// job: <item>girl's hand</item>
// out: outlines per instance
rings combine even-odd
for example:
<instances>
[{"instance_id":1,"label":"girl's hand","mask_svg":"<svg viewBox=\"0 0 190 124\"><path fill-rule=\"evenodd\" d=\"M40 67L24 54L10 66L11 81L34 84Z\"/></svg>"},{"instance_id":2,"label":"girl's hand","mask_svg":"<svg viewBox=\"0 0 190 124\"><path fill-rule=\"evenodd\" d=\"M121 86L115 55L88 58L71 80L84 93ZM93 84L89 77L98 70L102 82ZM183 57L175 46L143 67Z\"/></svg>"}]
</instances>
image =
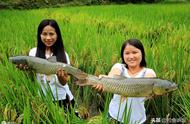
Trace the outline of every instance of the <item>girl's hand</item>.
<instances>
[{"instance_id":1,"label":"girl's hand","mask_svg":"<svg viewBox=\"0 0 190 124\"><path fill-rule=\"evenodd\" d=\"M69 79L69 76L67 72L66 72L62 69L58 69L57 74L56 72L59 82L63 85L65 85Z\"/></svg>"},{"instance_id":2,"label":"girl's hand","mask_svg":"<svg viewBox=\"0 0 190 124\"><path fill-rule=\"evenodd\" d=\"M16 67L17 68L21 70L29 70L29 69L28 65L24 64L17 64Z\"/></svg>"},{"instance_id":3,"label":"girl's hand","mask_svg":"<svg viewBox=\"0 0 190 124\"><path fill-rule=\"evenodd\" d=\"M94 84L92 87L96 90L100 91L101 93L103 90L103 84ZM106 75L99 75L99 79L103 78L104 77L109 77Z\"/></svg>"},{"instance_id":4,"label":"girl's hand","mask_svg":"<svg viewBox=\"0 0 190 124\"><path fill-rule=\"evenodd\" d=\"M113 68L109 73L108 75L99 75L99 79L101 80L101 78L108 77L113 77L115 75L120 75L121 73L121 71L119 69L115 68ZM103 90L103 84L96 84L92 86L94 87L93 88L97 90L102 92Z\"/></svg>"},{"instance_id":5,"label":"girl's hand","mask_svg":"<svg viewBox=\"0 0 190 124\"><path fill-rule=\"evenodd\" d=\"M94 84L92 87L96 90L100 91L101 93L103 90L103 84Z\"/></svg>"}]
</instances>

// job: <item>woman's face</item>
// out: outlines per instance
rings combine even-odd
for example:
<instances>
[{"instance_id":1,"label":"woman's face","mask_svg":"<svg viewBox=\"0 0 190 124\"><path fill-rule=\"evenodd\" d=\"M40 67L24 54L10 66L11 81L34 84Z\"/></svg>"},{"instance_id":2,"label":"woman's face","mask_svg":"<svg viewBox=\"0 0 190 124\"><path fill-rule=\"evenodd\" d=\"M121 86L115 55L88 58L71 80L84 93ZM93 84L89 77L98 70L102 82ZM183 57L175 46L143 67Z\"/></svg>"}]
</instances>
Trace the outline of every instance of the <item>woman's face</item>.
<instances>
[{"instance_id":1,"label":"woman's face","mask_svg":"<svg viewBox=\"0 0 190 124\"><path fill-rule=\"evenodd\" d=\"M129 68L132 67L132 68L136 67L140 67L140 64L142 60L142 55L141 50L129 44L127 44L124 50L123 55L125 63L127 64Z\"/></svg>"},{"instance_id":2,"label":"woman's face","mask_svg":"<svg viewBox=\"0 0 190 124\"><path fill-rule=\"evenodd\" d=\"M54 46L54 44L57 40L57 34L55 30L52 26L48 25L47 26L46 25L42 31L41 36L40 34L42 42L44 43L46 47L51 47L53 44Z\"/></svg>"}]
</instances>

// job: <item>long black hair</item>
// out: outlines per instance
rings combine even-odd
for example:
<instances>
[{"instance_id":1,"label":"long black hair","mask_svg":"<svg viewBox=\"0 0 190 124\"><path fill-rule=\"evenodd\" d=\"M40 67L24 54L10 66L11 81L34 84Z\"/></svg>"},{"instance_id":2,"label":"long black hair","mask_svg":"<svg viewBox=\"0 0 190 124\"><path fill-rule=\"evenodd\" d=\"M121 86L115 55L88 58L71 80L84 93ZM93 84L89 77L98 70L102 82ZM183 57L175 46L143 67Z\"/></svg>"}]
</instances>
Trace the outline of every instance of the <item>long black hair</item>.
<instances>
[{"instance_id":1,"label":"long black hair","mask_svg":"<svg viewBox=\"0 0 190 124\"><path fill-rule=\"evenodd\" d=\"M52 51L54 56L56 56L57 60L57 61L65 63L67 63L67 59L66 58L64 46L61 34L61 32L58 25L56 21L52 19L45 19L43 20L42 20L38 27L37 38L37 49L36 56L42 58L46 59L45 55L45 51L46 47L44 43L42 42L41 37L42 36L40 36L44 28L45 27L49 25L50 26L54 28L57 35L57 39L55 43L51 47L51 51Z\"/></svg>"},{"instance_id":2,"label":"long black hair","mask_svg":"<svg viewBox=\"0 0 190 124\"><path fill-rule=\"evenodd\" d=\"M136 39L128 39L128 40L124 42L121 48L121 53L120 54L122 59L122 63L125 64L126 68L128 68L128 65L125 63L123 54L124 50L127 45L131 45L135 47L141 51L142 55L142 59L140 63L141 68L142 67L146 67L145 53L143 45L140 40Z\"/></svg>"}]
</instances>

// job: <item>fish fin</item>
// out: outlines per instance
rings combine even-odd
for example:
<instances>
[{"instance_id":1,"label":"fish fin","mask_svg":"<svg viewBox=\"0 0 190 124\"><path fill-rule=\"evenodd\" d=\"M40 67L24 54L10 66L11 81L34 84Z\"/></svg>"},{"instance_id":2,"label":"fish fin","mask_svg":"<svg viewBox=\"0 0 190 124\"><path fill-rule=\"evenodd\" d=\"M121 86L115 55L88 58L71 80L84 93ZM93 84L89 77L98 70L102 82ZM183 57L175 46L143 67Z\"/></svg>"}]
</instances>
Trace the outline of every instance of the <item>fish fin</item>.
<instances>
[{"instance_id":1,"label":"fish fin","mask_svg":"<svg viewBox=\"0 0 190 124\"><path fill-rule=\"evenodd\" d=\"M113 75L112 78L118 79L122 80L120 79L126 79L126 77L121 75Z\"/></svg>"},{"instance_id":2,"label":"fish fin","mask_svg":"<svg viewBox=\"0 0 190 124\"><path fill-rule=\"evenodd\" d=\"M57 60L56 56L52 56L47 59L49 62L55 62L53 63L57 62Z\"/></svg>"},{"instance_id":3,"label":"fish fin","mask_svg":"<svg viewBox=\"0 0 190 124\"><path fill-rule=\"evenodd\" d=\"M152 95L145 97L144 101L155 98L156 96L154 94L150 94Z\"/></svg>"},{"instance_id":4,"label":"fish fin","mask_svg":"<svg viewBox=\"0 0 190 124\"><path fill-rule=\"evenodd\" d=\"M128 97L122 96L121 94L120 100L122 103L125 99L126 101Z\"/></svg>"},{"instance_id":5,"label":"fish fin","mask_svg":"<svg viewBox=\"0 0 190 124\"><path fill-rule=\"evenodd\" d=\"M80 79L73 82L80 86L92 85L87 81L89 80L86 79Z\"/></svg>"},{"instance_id":6,"label":"fish fin","mask_svg":"<svg viewBox=\"0 0 190 124\"><path fill-rule=\"evenodd\" d=\"M85 73L80 70L78 70L76 76L78 79L85 80L87 78L88 74Z\"/></svg>"},{"instance_id":7,"label":"fish fin","mask_svg":"<svg viewBox=\"0 0 190 124\"><path fill-rule=\"evenodd\" d=\"M156 77L138 77L140 78L135 78L138 79L159 79Z\"/></svg>"},{"instance_id":8,"label":"fish fin","mask_svg":"<svg viewBox=\"0 0 190 124\"><path fill-rule=\"evenodd\" d=\"M69 65L68 65L64 67L68 73L80 80L85 80L88 76L88 74L77 68L73 67Z\"/></svg>"},{"instance_id":9,"label":"fish fin","mask_svg":"<svg viewBox=\"0 0 190 124\"><path fill-rule=\"evenodd\" d=\"M153 98L153 96L147 96L149 97L145 97L144 101L143 99L144 102L148 100Z\"/></svg>"}]
</instances>

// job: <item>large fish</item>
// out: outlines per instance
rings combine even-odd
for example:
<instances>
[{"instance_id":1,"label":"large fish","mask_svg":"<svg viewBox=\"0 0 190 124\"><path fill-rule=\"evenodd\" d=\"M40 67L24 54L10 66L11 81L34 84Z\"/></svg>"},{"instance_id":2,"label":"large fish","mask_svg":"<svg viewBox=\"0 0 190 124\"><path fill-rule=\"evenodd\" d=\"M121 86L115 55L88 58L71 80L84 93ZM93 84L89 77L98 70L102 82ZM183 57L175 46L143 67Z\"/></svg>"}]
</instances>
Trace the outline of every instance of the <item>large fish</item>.
<instances>
[{"instance_id":1,"label":"large fish","mask_svg":"<svg viewBox=\"0 0 190 124\"><path fill-rule=\"evenodd\" d=\"M82 86L88 85L101 84L103 85L103 91L118 94L129 97L150 97L159 95L163 95L169 92L173 91L177 89L177 84L167 80L163 80L158 78L127 78L122 76L106 77L99 78L95 76L91 75L88 75L86 79L87 80L78 81L78 84Z\"/></svg>"},{"instance_id":2,"label":"large fish","mask_svg":"<svg viewBox=\"0 0 190 124\"><path fill-rule=\"evenodd\" d=\"M61 68L78 79L77 84L81 86L98 84L102 84L103 86L103 91L118 94L125 96L132 97L149 97L157 95L163 95L169 92L173 91L177 89L177 85L174 83L167 80L163 80L158 78L128 78L121 76L110 77L106 77L98 78L99 77L93 75L87 74L79 69L63 63L52 61L50 61L43 59L35 57L25 56L18 56L14 57L10 57L9 59L12 63L17 64L27 64L29 68L33 69L36 73L51 74L55 74L57 70L57 69Z\"/></svg>"},{"instance_id":3,"label":"large fish","mask_svg":"<svg viewBox=\"0 0 190 124\"><path fill-rule=\"evenodd\" d=\"M81 79L84 75L85 77L82 78L87 78L86 77L86 75L86 74L82 72L82 71L67 64L59 62L56 61L56 57L54 56L50 57L48 60L37 57L29 56L16 56L14 57L10 57L9 60L11 62L14 64L23 64L28 66L29 68L30 69L37 73L45 74L49 75L50 74L56 74L56 73L58 69L62 69L66 71L70 74L78 76L80 76ZM77 76L76 78L78 78Z\"/></svg>"}]
</instances>

